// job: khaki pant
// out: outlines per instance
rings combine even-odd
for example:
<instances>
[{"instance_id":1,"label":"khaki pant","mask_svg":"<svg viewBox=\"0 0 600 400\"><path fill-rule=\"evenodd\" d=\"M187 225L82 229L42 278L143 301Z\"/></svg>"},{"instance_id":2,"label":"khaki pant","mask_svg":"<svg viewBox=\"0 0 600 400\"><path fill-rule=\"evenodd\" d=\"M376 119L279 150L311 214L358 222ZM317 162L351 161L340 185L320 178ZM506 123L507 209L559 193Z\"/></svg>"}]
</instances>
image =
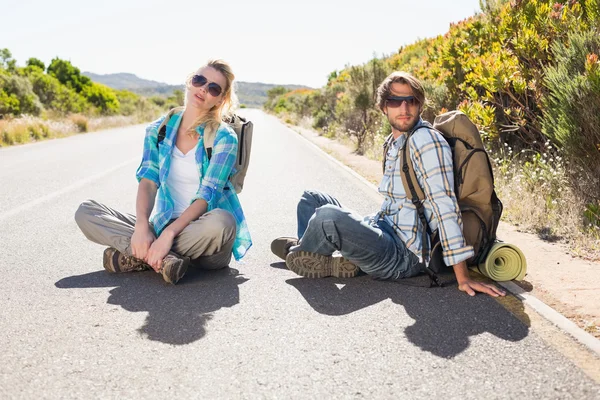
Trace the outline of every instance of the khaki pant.
<instances>
[{"instance_id":1,"label":"khaki pant","mask_svg":"<svg viewBox=\"0 0 600 400\"><path fill-rule=\"evenodd\" d=\"M202 215L199 219L191 222L173 241L172 252L182 256L190 257L193 266L205 269L218 269L228 266L232 255L232 249L236 233L236 225L234 217L227 211L220 209L216 209ZM134 215L121 213L93 200L87 200L81 204L75 214L75 220L82 232L89 240L102 245L115 248L125 255L132 255L130 246L136 219Z\"/></svg>"}]
</instances>

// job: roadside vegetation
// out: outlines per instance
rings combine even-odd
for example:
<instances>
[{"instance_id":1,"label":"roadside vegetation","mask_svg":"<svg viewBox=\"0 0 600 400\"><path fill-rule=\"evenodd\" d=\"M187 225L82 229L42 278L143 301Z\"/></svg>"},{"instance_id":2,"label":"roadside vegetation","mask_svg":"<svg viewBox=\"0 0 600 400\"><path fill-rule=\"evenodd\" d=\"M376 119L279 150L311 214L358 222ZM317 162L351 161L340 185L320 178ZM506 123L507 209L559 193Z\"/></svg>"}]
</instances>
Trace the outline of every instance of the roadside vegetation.
<instances>
[{"instance_id":1,"label":"roadside vegetation","mask_svg":"<svg viewBox=\"0 0 600 400\"><path fill-rule=\"evenodd\" d=\"M183 93L179 90L169 97L156 96L147 98L126 90L115 90L90 80L68 61L56 58L47 66L39 59L29 58L24 66L18 66L9 49L0 49L0 147L65 136L73 134L149 121L159 116L165 110L183 103Z\"/></svg>"},{"instance_id":2,"label":"roadside vegetation","mask_svg":"<svg viewBox=\"0 0 600 400\"><path fill-rule=\"evenodd\" d=\"M392 130L375 105L377 86L390 72L396 70L409 71L424 81L429 101L422 116L431 122L437 114L454 109L462 110L478 125L494 163L497 191L505 206L503 219L548 240L560 240L567 243L575 255L596 260L600 257L600 0L549 1L545 0L482 0L479 14L451 25L447 33L434 38L424 39L400 48L396 54L372 60L363 65L350 66L330 74L327 85L316 90L275 88L270 90L264 108L292 124L309 124L326 136L353 143L357 153L376 159L381 158L381 143Z\"/></svg>"}]
</instances>

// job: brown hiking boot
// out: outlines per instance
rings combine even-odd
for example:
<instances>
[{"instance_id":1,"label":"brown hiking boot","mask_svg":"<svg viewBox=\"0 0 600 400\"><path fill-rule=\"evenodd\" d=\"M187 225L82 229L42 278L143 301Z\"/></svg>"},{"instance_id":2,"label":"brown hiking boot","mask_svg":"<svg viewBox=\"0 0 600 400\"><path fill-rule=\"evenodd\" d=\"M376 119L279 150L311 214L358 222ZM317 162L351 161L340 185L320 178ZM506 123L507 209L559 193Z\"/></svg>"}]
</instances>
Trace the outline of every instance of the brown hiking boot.
<instances>
[{"instance_id":1,"label":"brown hiking boot","mask_svg":"<svg viewBox=\"0 0 600 400\"><path fill-rule=\"evenodd\" d=\"M289 252L289 249L293 246L297 245L299 240L293 237L280 237L276 239L271 243L271 250L275 255L284 260L286 260L286 257Z\"/></svg>"},{"instance_id":2,"label":"brown hiking boot","mask_svg":"<svg viewBox=\"0 0 600 400\"><path fill-rule=\"evenodd\" d=\"M303 251L293 251L288 254L286 258L286 266L292 271L302 276L310 278L322 278L330 276L341 278L348 278L355 277L359 272L359 268L348 260L338 255L332 256L327 256L315 253Z\"/></svg>"},{"instance_id":3,"label":"brown hiking boot","mask_svg":"<svg viewBox=\"0 0 600 400\"><path fill-rule=\"evenodd\" d=\"M168 283L175 284L183 277L187 270L190 263L189 257L180 257L170 254L168 254L163 260L161 269L160 271L162 275L164 280Z\"/></svg>"},{"instance_id":4,"label":"brown hiking boot","mask_svg":"<svg viewBox=\"0 0 600 400\"><path fill-rule=\"evenodd\" d=\"M105 249L103 257L103 264L106 271L110 273L121 273L147 270L152 268L149 265L138 259L132 256L128 256L123 254L115 248L110 247Z\"/></svg>"}]
</instances>

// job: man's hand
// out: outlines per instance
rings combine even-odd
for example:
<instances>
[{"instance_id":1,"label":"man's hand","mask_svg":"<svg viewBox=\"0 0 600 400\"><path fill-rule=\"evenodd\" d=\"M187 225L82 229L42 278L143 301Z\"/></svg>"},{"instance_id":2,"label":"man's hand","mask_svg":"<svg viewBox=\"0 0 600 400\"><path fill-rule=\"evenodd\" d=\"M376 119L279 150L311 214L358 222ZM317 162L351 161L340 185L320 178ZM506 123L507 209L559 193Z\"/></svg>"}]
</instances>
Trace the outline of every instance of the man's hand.
<instances>
[{"instance_id":1,"label":"man's hand","mask_svg":"<svg viewBox=\"0 0 600 400\"><path fill-rule=\"evenodd\" d=\"M152 244L156 239L154 234L148 223L144 223L136 224L131 240L131 248L133 256L141 260L145 260L149 249Z\"/></svg>"},{"instance_id":2,"label":"man's hand","mask_svg":"<svg viewBox=\"0 0 600 400\"><path fill-rule=\"evenodd\" d=\"M453 267L457 280L459 290L463 291L471 296L475 296L476 292L486 293L487 294L494 297L505 296L505 292L499 289L493 285L475 281L470 278L466 262L463 261L453 266Z\"/></svg>"},{"instance_id":3,"label":"man's hand","mask_svg":"<svg viewBox=\"0 0 600 400\"><path fill-rule=\"evenodd\" d=\"M487 294L494 297L505 296L505 292L499 289L493 285L475 281L469 279L459 283L458 288L471 296L475 296L476 292L486 293Z\"/></svg>"},{"instance_id":4,"label":"man's hand","mask_svg":"<svg viewBox=\"0 0 600 400\"><path fill-rule=\"evenodd\" d=\"M167 256L173 244L173 236L171 235L165 230L151 245L145 260L156 272L160 272L161 267L163 259Z\"/></svg>"}]
</instances>

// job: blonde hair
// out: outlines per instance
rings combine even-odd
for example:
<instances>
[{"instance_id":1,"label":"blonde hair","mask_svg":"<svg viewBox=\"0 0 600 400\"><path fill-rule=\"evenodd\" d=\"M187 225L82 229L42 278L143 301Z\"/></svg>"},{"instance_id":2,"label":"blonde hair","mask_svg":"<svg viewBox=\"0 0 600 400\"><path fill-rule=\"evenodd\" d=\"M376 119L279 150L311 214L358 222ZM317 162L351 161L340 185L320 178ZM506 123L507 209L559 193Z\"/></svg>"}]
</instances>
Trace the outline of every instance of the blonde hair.
<instances>
[{"instance_id":1,"label":"blonde hair","mask_svg":"<svg viewBox=\"0 0 600 400\"><path fill-rule=\"evenodd\" d=\"M210 67L221 73L226 78L226 84L221 95L223 99L220 105L216 105L212 108L204 115L196 119L187 132L192 137L196 132L196 128L205 123L205 134L215 134L222 121L227 121L233 114L238 104L238 100L233 85L235 77L228 63L219 59L206 61L208 62L199 69ZM195 71L186 78L186 94L185 98L187 103L187 92L191 86L192 77L195 75Z\"/></svg>"}]
</instances>

